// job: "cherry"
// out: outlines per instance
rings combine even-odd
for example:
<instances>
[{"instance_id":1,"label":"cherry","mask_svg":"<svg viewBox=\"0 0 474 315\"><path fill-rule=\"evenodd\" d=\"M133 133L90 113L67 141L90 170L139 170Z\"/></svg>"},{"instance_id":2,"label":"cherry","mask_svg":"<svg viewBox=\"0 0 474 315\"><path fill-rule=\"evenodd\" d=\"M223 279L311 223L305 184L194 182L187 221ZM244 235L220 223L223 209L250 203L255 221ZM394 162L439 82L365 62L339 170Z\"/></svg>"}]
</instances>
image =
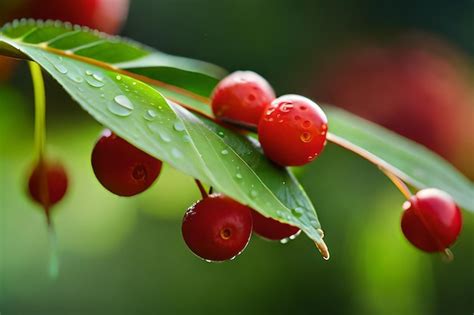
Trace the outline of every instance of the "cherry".
<instances>
[{"instance_id":1,"label":"cherry","mask_svg":"<svg viewBox=\"0 0 474 315\"><path fill-rule=\"evenodd\" d=\"M222 120L248 126L257 126L260 118L264 110L275 98L275 94L269 83L259 75L250 71L237 71L224 78L216 87L212 96L212 109L215 116Z\"/></svg>"},{"instance_id":2,"label":"cherry","mask_svg":"<svg viewBox=\"0 0 474 315\"><path fill-rule=\"evenodd\" d=\"M28 185L29 193L33 200L44 207L45 211L49 211L51 207L58 203L64 196L68 187L68 177L64 167L58 162L52 162L43 160L34 166L29 178Z\"/></svg>"},{"instance_id":3,"label":"cherry","mask_svg":"<svg viewBox=\"0 0 474 315\"><path fill-rule=\"evenodd\" d=\"M189 248L197 255L205 260L216 261L222 261L231 259L241 253L249 242L252 231L252 218L249 208L221 194L213 194L204 198L189 208L184 216L182 226L182 233L184 240Z\"/></svg>"},{"instance_id":4,"label":"cherry","mask_svg":"<svg viewBox=\"0 0 474 315\"><path fill-rule=\"evenodd\" d=\"M271 218L267 218L256 211L252 209L251 213L253 221L253 229L256 234L260 236L269 240L282 240L294 237L300 233L300 229L296 227L278 221Z\"/></svg>"},{"instance_id":5,"label":"cherry","mask_svg":"<svg viewBox=\"0 0 474 315\"><path fill-rule=\"evenodd\" d=\"M325 145L328 126L326 116L320 107L312 101L304 97L296 95L286 95L278 98L273 101L262 116L258 128L258 133L260 142L266 156L278 164L284 166L300 166L308 163L321 153Z\"/></svg>"},{"instance_id":6,"label":"cherry","mask_svg":"<svg viewBox=\"0 0 474 315\"><path fill-rule=\"evenodd\" d=\"M404 203L404 211L402 216L401 227L405 236L413 245L422 250L428 252L436 252L443 251L456 241L462 227L462 218L460 210L451 197L446 193L437 189L423 189Z\"/></svg>"},{"instance_id":7,"label":"cherry","mask_svg":"<svg viewBox=\"0 0 474 315\"><path fill-rule=\"evenodd\" d=\"M112 34L116 34L127 17L129 6L129 0L45 0L25 0L25 3L21 11L15 13L15 17L31 17L37 19L45 19L59 20L88 27Z\"/></svg>"},{"instance_id":8,"label":"cherry","mask_svg":"<svg viewBox=\"0 0 474 315\"><path fill-rule=\"evenodd\" d=\"M95 146L92 152L91 162L95 174L100 183L111 192L120 196L132 196L142 192L151 186L160 173L162 165L161 161L153 157L133 146L123 139L114 134L109 130L106 129L101 136Z\"/></svg>"}]
</instances>

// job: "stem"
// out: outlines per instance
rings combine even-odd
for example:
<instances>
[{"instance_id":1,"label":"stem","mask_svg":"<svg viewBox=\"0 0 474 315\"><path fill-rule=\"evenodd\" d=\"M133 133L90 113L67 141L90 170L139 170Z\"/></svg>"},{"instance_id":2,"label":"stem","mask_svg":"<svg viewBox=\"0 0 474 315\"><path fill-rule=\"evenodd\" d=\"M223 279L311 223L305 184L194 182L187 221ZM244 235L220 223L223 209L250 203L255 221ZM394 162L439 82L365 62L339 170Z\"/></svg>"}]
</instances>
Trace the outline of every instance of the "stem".
<instances>
[{"instance_id":1,"label":"stem","mask_svg":"<svg viewBox=\"0 0 474 315\"><path fill-rule=\"evenodd\" d=\"M37 156L37 161L42 161L44 157L46 132L45 131L45 106L46 108L45 93L44 82L40 66L34 62L29 62L29 65L34 88L35 108L35 149Z\"/></svg>"},{"instance_id":2,"label":"stem","mask_svg":"<svg viewBox=\"0 0 474 315\"><path fill-rule=\"evenodd\" d=\"M386 169L382 168L384 167L379 167L379 168L393 183L405 197L408 201L412 196L411 192L407 186L402 180L392 173Z\"/></svg>"},{"instance_id":3,"label":"stem","mask_svg":"<svg viewBox=\"0 0 474 315\"><path fill-rule=\"evenodd\" d=\"M335 135L331 133L327 133L327 140L332 142L342 147L355 153L364 158L370 162L378 166L381 171L389 178L405 197L407 199L411 198L412 194L410 190L399 176L395 174L397 170L383 160L371 153L346 140Z\"/></svg>"},{"instance_id":4,"label":"stem","mask_svg":"<svg viewBox=\"0 0 474 315\"><path fill-rule=\"evenodd\" d=\"M195 182L198 187L199 190L203 199L208 197L208 193L207 192L200 181L197 179L195 179Z\"/></svg>"},{"instance_id":5,"label":"stem","mask_svg":"<svg viewBox=\"0 0 474 315\"><path fill-rule=\"evenodd\" d=\"M52 279L56 279L58 277L59 271L59 262L58 247L57 236L55 231L54 226L49 215L47 215L47 220L49 240L50 247L49 249L50 253L49 268L49 274Z\"/></svg>"}]
</instances>

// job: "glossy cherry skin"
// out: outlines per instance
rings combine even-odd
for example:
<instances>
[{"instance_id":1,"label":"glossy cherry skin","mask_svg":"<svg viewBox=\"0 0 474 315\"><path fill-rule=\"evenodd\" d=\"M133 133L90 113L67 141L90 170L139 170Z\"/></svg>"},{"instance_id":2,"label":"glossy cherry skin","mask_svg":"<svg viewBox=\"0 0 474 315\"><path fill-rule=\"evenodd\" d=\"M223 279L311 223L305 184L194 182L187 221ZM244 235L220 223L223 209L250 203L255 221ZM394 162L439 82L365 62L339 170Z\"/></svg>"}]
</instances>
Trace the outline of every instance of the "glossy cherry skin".
<instances>
[{"instance_id":1,"label":"glossy cherry skin","mask_svg":"<svg viewBox=\"0 0 474 315\"><path fill-rule=\"evenodd\" d=\"M216 87L212 96L212 109L215 116L219 119L229 122L253 127L257 126L260 118L265 109L275 98L275 94L269 83L259 75L250 71L237 71L224 78Z\"/></svg>"},{"instance_id":2,"label":"glossy cherry skin","mask_svg":"<svg viewBox=\"0 0 474 315\"><path fill-rule=\"evenodd\" d=\"M116 34L125 20L128 14L129 4L129 0L26 0L24 7L21 11L16 14L20 17L31 17L37 19L45 19L58 20L88 27L112 34Z\"/></svg>"},{"instance_id":3,"label":"glossy cherry skin","mask_svg":"<svg viewBox=\"0 0 474 315\"><path fill-rule=\"evenodd\" d=\"M249 208L221 194L213 194L201 200L189 208L185 214L182 224L182 233L184 240L189 248L198 256L206 260L213 261L222 261L231 259L239 254L244 250L250 239L252 231L252 217Z\"/></svg>"},{"instance_id":4,"label":"glossy cherry skin","mask_svg":"<svg viewBox=\"0 0 474 315\"><path fill-rule=\"evenodd\" d=\"M422 250L428 252L436 252L443 251L454 243L460 233L462 226L462 218L460 210L451 197L446 193L437 189L423 189L404 203L404 210L401 223L402 230L405 236L413 245Z\"/></svg>"},{"instance_id":5,"label":"glossy cherry skin","mask_svg":"<svg viewBox=\"0 0 474 315\"><path fill-rule=\"evenodd\" d=\"M31 197L35 202L43 206L48 212L52 206L53 206L63 199L68 187L68 177L64 166L58 162L43 161L38 163L33 169L28 182L28 190Z\"/></svg>"},{"instance_id":6,"label":"glossy cherry skin","mask_svg":"<svg viewBox=\"0 0 474 315\"><path fill-rule=\"evenodd\" d=\"M258 126L258 131L259 139L265 155L276 163L282 166L300 166L308 163L320 154L325 146L328 127L326 116L320 107L312 101L304 97L296 95L285 95L274 100L262 116Z\"/></svg>"},{"instance_id":7,"label":"glossy cherry skin","mask_svg":"<svg viewBox=\"0 0 474 315\"><path fill-rule=\"evenodd\" d=\"M298 235L300 233L300 229L291 225L279 222L278 221L264 216L252 209L251 211L253 222L253 231L258 235L266 239L271 240L280 240L287 239L294 236Z\"/></svg>"},{"instance_id":8,"label":"glossy cherry skin","mask_svg":"<svg viewBox=\"0 0 474 315\"><path fill-rule=\"evenodd\" d=\"M111 192L120 196L132 196L144 191L152 185L160 173L162 165L161 161L155 158L135 147L113 133L109 130L105 130L93 149L91 161L94 172L97 178L102 185Z\"/></svg>"}]
</instances>

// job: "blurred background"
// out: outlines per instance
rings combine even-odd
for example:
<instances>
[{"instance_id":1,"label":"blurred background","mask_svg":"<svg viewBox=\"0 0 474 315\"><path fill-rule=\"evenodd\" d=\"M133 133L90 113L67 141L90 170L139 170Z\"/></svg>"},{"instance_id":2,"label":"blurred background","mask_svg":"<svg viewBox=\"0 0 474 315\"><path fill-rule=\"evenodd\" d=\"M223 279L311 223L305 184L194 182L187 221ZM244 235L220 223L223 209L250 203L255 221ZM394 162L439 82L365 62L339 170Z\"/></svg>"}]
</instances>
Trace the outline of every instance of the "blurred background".
<instances>
[{"instance_id":1,"label":"blurred background","mask_svg":"<svg viewBox=\"0 0 474 315\"><path fill-rule=\"evenodd\" d=\"M90 164L90 152L102 128L78 106L48 77L47 82L48 112L47 138L49 156L62 160L69 170L71 181L69 193L53 214L60 244L61 272L56 281L48 276L48 238L44 215L26 196L25 185L33 158L33 106L32 89L25 61L17 64L0 56L0 314L243 314L471 314L474 310L474 222L472 214L464 212L464 229L453 249L455 260L447 265L436 255L427 255L415 249L402 236L400 225L403 197L374 166L350 153L330 144L320 158L297 174L316 207L333 256L329 262L323 261L312 243L303 235L285 245L269 242L253 237L245 252L233 261L218 264L202 262L188 250L181 237L181 220L186 208L200 197L192 179L166 166L157 183L142 195L127 199L109 194L95 179ZM60 18L129 37L169 53L213 62L230 70L247 69L260 73L272 83L278 94L297 93L309 96L321 103L335 104L385 126L430 148L448 160L472 180L474 176L474 84L473 69L474 47L474 0L390 1L358 0L335 1L245 0L240 1L184 0L86 0L69 1L49 0L0 0L0 23L16 17Z\"/></svg>"}]
</instances>

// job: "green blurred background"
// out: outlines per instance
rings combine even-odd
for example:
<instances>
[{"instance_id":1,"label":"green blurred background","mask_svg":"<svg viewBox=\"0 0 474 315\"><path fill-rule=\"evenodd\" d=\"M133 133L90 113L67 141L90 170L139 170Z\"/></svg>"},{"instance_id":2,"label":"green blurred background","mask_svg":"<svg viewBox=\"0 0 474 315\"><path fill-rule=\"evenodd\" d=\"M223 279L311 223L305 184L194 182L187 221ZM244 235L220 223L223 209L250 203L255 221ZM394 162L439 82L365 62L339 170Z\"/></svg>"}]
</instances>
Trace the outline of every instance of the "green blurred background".
<instances>
[{"instance_id":1,"label":"green blurred background","mask_svg":"<svg viewBox=\"0 0 474 315\"><path fill-rule=\"evenodd\" d=\"M69 193L54 213L62 268L57 280L48 276L49 243L44 216L25 194L25 182L34 157L32 89L25 62L16 67L12 77L0 83L0 314L392 314L471 314L474 310L474 222L472 214L464 212L464 229L453 249L455 260L447 265L438 255L427 255L415 249L404 238L400 229L402 196L373 165L330 143L321 157L299 173L301 181L316 206L332 255L330 262L323 261L311 241L303 235L285 245L265 241L254 236L245 252L235 260L223 263L207 263L197 258L188 250L181 237L181 220L186 208L200 196L191 179L166 165L156 185L141 195L129 199L112 196L95 180L90 164L90 151L102 127L78 107L51 79L47 78L48 115L47 136L49 155L63 161L69 170L71 181ZM331 72L332 60L341 52L350 52L367 43L393 46L400 37L416 35L416 45L428 38L443 46L442 60L455 69L456 80L446 81L440 86L462 86L463 104L448 102L449 108L456 112L458 107L467 106L459 121L447 119L439 121L438 129L446 130L456 126L456 148L451 152L440 152L473 179L472 131L473 89L472 62L474 55L474 1L468 0L452 1L329 1L251 0L234 1L160 0L132 0L129 15L121 34L169 53L210 61L231 70L250 69L260 73L272 83L278 94L301 93L325 101L320 82L326 81L322 69ZM430 104L421 104L425 111L416 114L431 116ZM451 146L453 139L444 134L439 140ZM363 73L353 73L352 81L364 80Z\"/></svg>"}]
</instances>

